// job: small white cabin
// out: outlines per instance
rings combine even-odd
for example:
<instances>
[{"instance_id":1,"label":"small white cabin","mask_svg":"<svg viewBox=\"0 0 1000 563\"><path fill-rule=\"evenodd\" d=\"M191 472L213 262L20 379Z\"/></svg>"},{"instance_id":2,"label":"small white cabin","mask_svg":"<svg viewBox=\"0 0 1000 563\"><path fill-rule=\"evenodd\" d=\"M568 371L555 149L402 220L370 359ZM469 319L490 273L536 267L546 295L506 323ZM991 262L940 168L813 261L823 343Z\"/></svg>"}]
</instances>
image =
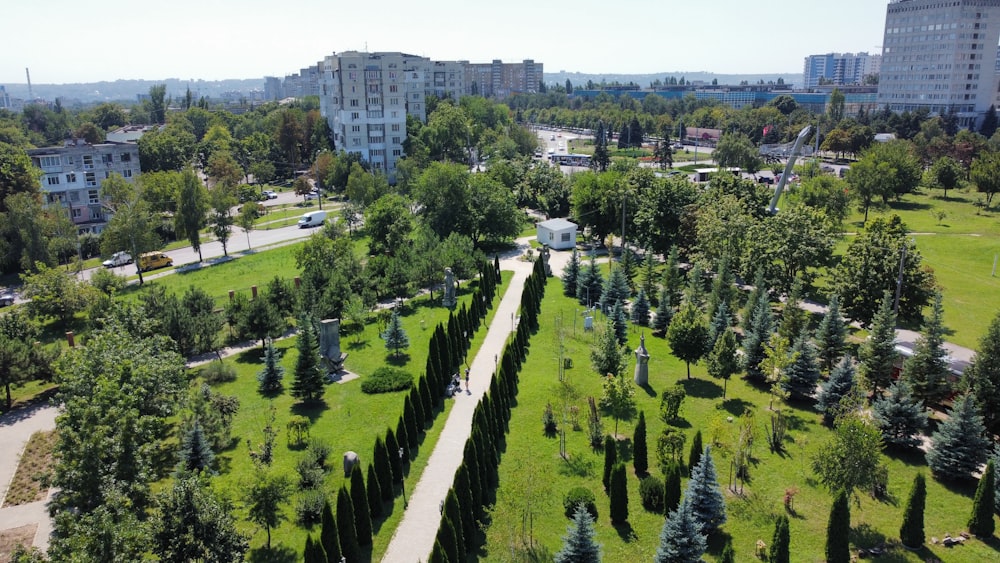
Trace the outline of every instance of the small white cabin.
<instances>
[{"instance_id":1,"label":"small white cabin","mask_svg":"<svg viewBox=\"0 0 1000 563\"><path fill-rule=\"evenodd\" d=\"M537 241L541 244L543 244L554 250L558 250L571 249L575 247L578 227L576 224L566 219L558 218L540 222L536 224L537 232Z\"/></svg>"}]
</instances>

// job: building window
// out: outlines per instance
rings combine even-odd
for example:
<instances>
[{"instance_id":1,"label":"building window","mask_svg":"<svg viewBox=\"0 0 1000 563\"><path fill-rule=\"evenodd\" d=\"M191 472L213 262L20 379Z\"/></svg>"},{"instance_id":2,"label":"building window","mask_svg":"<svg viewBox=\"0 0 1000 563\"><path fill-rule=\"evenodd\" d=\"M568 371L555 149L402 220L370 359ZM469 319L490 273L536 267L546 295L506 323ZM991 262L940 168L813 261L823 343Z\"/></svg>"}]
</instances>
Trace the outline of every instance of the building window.
<instances>
[{"instance_id":1,"label":"building window","mask_svg":"<svg viewBox=\"0 0 1000 563\"><path fill-rule=\"evenodd\" d=\"M391 131L396 132L400 131L400 124L396 123L392 124L391 125Z\"/></svg>"},{"instance_id":2,"label":"building window","mask_svg":"<svg viewBox=\"0 0 1000 563\"><path fill-rule=\"evenodd\" d=\"M57 156L43 156L39 158L41 166L44 168L49 167L56 167L60 166L60 158Z\"/></svg>"},{"instance_id":3,"label":"building window","mask_svg":"<svg viewBox=\"0 0 1000 563\"><path fill-rule=\"evenodd\" d=\"M68 192L69 200L70 202L75 203L80 201L80 193L77 191L70 191L72 192Z\"/></svg>"},{"instance_id":4,"label":"building window","mask_svg":"<svg viewBox=\"0 0 1000 563\"><path fill-rule=\"evenodd\" d=\"M400 137L392 137L392 140L393 144L399 144L400 142Z\"/></svg>"},{"instance_id":5,"label":"building window","mask_svg":"<svg viewBox=\"0 0 1000 563\"><path fill-rule=\"evenodd\" d=\"M98 190L88 190L88 202L91 204L96 204L100 203L99 198Z\"/></svg>"},{"instance_id":6,"label":"building window","mask_svg":"<svg viewBox=\"0 0 1000 563\"><path fill-rule=\"evenodd\" d=\"M65 177L67 183L75 183L76 181L76 177L75 173L67 173Z\"/></svg>"},{"instance_id":7,"label":"building window","mask_svg":"<svg viewBox=\"0 0 1000 563\"><path fill-rule=\"evenodd\" d=\"M82 210L79 208L72 208L71 212L72 216L72 218L77 219L81 217L82 215Z\"/></svg>"},{"instance_id":8,"label":"building window","mask_svg":"<svg viewBox=\"0 0 1000 563\"><path fill-rule=\"evenodd\" d=\"M94 168L93 157L90 155L83 155L83 168L87 170L91 170Z\"/></svg>"},{"instance_id":9,"label":"building window","mask_svg":"<svg viewBox=\"0 0 1000 563\"><path fill-rule=\"evenodd\" d=\"M350 105L351 107L355 107L359 106L359 100L355 99L351 99L350 101Z\"/></svg>"},{"instance_id":10,"label":"building window","mask_svg":"<svg viewBox=\"0 0 1000 563\"><path fill-rule=\"evenodd\" d=\"M124 169L122 172L123 177L126 178L131 178L132 176L132 169Z\"/></svg>"},{"instance_id":11,"label":"building window","mask_svg":"<svg viewBox=\"0 0 1000 563\"><path fill-rule=\"evenodd\" d=\"M352 132L360 132L360 125L353 125L351 128Z\"/></svg>"},{"instance_id":12,"label":"building window","mask_svg":"<svg viewBox=\"0 0 1000 563\"><path fill-rule=\"evenodd\" d=\"M359 119L360 114L358 113L360 112L352 112L351 115L351 119L354 120Z\"/></svg>"},{"instance_id":13,"label":"building window","mask_svg":"<svg viewBox=\"0 0 1000 563\"><path fill-rule=\"evenodd\" d=\"M400 149L393 149L392 154L395 157L400 157L402 154L402 150Z\"/></svg>"},{"instance_id":14,"label":"building window","mask_svg":"<svg viewBox=\"0 0 1000 563\"><path fill-rule=\"evenodd\" d=\"M85 183L87 187L93 187L97 186L96 177L94 172L87 172L85 175Z\"/></svg>"},{"instance_id":15,"label":"building window","mask_svg":"<svg viewBox=\"0 0 1000 563\"><path fill-rule=\"evenodd\" d=\"M113 155L111 154L103 154L102 157L102 162L106 164L107 165L109 165L113 163Z\"/></svg>"},{"instance_id":16,"label":"building window","mask_svg":"<svg viewBox=\"0 0 1000 563\"><path fill-rule=\"evenodd\" d=\"M564 232L566 233L561 233L561 242L569 242L570 240L570 233L568 232Z\"/></svg>"},{"instance_id":17,"label":"building window","mask_svg":"<svg viewBox=\"0 0 1000 563\"><path fill-rule=\"evenodd\" d=\"M397 86L396 84L392 84L389 86L389 90L392 94L393 93L397 92Z\"/></svg>"},{"instance_id":18,"label":"building window","mask_svg":"<svg viewBox=\"0 0 1000 563\"><path fill-rule=\"evenodd\" d=\"M50 176L48 177L47 178L47 184L51 186L60 184L60 180L58 176Z\"/></svg>"}]
</instances>

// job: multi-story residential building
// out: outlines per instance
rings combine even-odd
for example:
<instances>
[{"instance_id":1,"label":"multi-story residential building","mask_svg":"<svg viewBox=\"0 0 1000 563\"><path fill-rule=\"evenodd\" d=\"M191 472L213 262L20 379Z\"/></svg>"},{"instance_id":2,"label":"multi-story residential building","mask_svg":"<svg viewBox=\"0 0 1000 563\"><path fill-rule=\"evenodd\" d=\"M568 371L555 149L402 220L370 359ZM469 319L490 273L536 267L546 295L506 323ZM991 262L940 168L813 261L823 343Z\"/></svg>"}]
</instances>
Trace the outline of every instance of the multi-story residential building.
<instances>
[{"instance_id":1,"label":"multi-story residential building","mask_svg":"<svg viewBox=\"0 0 1000 563\"><path fill-rule=\"evenodd\" d=\"M878 76L881 65L881 55L871 55L866 52L857 53L830 53L819 55L811 55L805 58L803 72L804 88L809 89L823 84L844 85L857 85L864 84L866 76Z\"/></svg>"},{"instance_id":2,"label":"multi-story residential building","mask_svg":"<svg viewBox=\"0 0 1000 563\"><path fill-rule=\"evenodd\" d=\"M504 63L498 59L488 63L470 63L466 61L459 61L464 65L466 89L464 94L471 95L480 95L488 97L504 98L516 93L537 93L543 78L543 63L537 63L530 59L526 59L519 63Z\"/></svg>"},{"instance_id":3,"label":"multi-story residential building","mask_svg":"<svg viewBox=\"0 0 1000 563\"><path fill-rule=\"evenodd\" d=\"M899 112L924 108L935 114L955 112L962 127L972 127L996 99L996 51L1000 34L1000 0L893 0L888 3L883 44L883 55L878 92L878 104Z\"/></svg>"},{"instance_id":4,"label":"multi-story residential building","mask_svg":"<svg viewBox=\"0 0 1000 563\"><path fill-rule=\"evenodd\" d=\"M10 98L3 85L0 85L0 109L11 109L12 107Z\"/></svg>"},{"instance_id":5,"label":"multi-story residential building","mask_svg":"<svg viewBox=\"0 0 1000 563\"><path fill-rule=\"evenodd\" d=\"M284 98L282 79L272 76L265 76L264 99L268 101L276 101Z\"/></svg>"},{"instance_id":6,"label":"multi-story residential building","mask_svg":"<svg viewBox=\"0 0 1000 563\"><path fill-rule=\"evenodd\" d=\"M108 218L102 202L101 183L113 173L117 173L130 183L141 173L137 145L133 143L104 143L91 145L77 139L69 141L63 146L32 149L27 152L34 165L42 171L41 188L47 205L59 205L66 209L68 215L77 227L80 234L89 232L100 233L106 225Z\"/></svg>"}]
</instances>

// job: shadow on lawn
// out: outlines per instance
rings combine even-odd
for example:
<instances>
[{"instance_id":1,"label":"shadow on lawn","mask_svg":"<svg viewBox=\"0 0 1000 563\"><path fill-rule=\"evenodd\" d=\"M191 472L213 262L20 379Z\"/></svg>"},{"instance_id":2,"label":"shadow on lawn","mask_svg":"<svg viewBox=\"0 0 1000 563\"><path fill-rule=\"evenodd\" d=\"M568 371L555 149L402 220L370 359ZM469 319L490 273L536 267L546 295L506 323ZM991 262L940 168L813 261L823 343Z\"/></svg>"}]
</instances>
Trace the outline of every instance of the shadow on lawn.
<instances>
[{"instance_id":1,"label":"shadow on lawn","mask_svg":"<svg viewBox=\"0 0 1000 563\"><path fill-rule=\"evenodd\" d=\"M711 381L700 379L683 379L678 382L685 388L686 394L693 397L713 399L721 397L723 390L721 386Z\"/></svg>"},{"instance_id":2,"label":"shadow on lawn","mask_svg":"<svg viewBox=\"0 0 1000 563\"><path fill-rule=\"evenodd\" d=\"M558 469L560 475L564 476L587 477L592 477L595 475L594 470L594 458L581 454L579 455L572 455L563 463L559 464Z\"/></svg>"},{"instance_id":3,"label":"shadow on lawn","mask_svg":"<svg viewBox=\"0 0 1000 563\"><path fill-rule=\"evenodd\" d=\"M639 538L629 522L626 522L621 524L613 525L620 538L626 543L631 543L639 540Z\"/></svg>"},{"instance_id":4,"label":"shadow on lawn","mask_svg":"<svg viewBox=\"0 0 1000 563\"><path fill-rule=\"evenodd\" d=\"M269 549L264 547L252 549L249 554L248 561L252 563L296 563L298 560L297 555L294 549L284 546L273 546Z\"/></svg>"},{"instance_id":5,"label":"shadow on lawn","mask_svg":"<svg viewBox=\"0 0 1000 563\"><path fill-rule=\"evenodd\" d=\"M735 398L724 400L718 407L726 411L735 417L741 416L748 410L754 408L754 404L743 399Z\"/></svg>"},{"instance_id":6,"label":"shadow on lawn","mask_svg":"<svg viewBox=\"0 0 1000 563\"><path fill-rule=\"evenodd\" d=\"M311 424L315 423L329 407L325 401L319 400L321 401L310 401L298 402L292 406L292 411L294 414L308 418Z\"/></svg>"},{"instance_id":7,"label":"shadow on lawn","mask_svg":"<svg viewBox=\"0 0 1000 563\"><path fill-rule=\"evenodd\" d=\"M646 385L641 385L640 388L644 390L648 397L654 397L658 396L656 391L652 386L647 383Z\"/></svg>"}]
</instances>

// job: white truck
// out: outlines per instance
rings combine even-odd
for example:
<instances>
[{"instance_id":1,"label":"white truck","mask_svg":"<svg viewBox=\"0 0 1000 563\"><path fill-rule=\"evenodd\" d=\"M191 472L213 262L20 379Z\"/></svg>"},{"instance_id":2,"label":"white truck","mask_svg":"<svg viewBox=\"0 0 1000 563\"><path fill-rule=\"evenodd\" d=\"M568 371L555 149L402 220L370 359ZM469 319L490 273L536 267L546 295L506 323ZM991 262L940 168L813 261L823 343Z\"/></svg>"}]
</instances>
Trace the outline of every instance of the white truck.
<instances>
[{"instance_id":1,"label":"white truck","mask_svg":"<svg viewBox=\"0 0 1000 563\"><path fill-rule=\"evenodd\" d=\"M102 264L105 268L112 268L131 264L133 260L130 254L124 251L120 251L113 254L109 259L104 261Z\"/></svg>"},{"instance_id":2,"label":"white truck","mask_svg":"<svg viewBox=\"0 0 1000 563\"><path fill-rule=\"evenodd\" d=\"M319 226L324 223L327 213L326 211L312 211L304 214L297 222L299 228L310 228Z\"/></svg>"}]
</instances>

